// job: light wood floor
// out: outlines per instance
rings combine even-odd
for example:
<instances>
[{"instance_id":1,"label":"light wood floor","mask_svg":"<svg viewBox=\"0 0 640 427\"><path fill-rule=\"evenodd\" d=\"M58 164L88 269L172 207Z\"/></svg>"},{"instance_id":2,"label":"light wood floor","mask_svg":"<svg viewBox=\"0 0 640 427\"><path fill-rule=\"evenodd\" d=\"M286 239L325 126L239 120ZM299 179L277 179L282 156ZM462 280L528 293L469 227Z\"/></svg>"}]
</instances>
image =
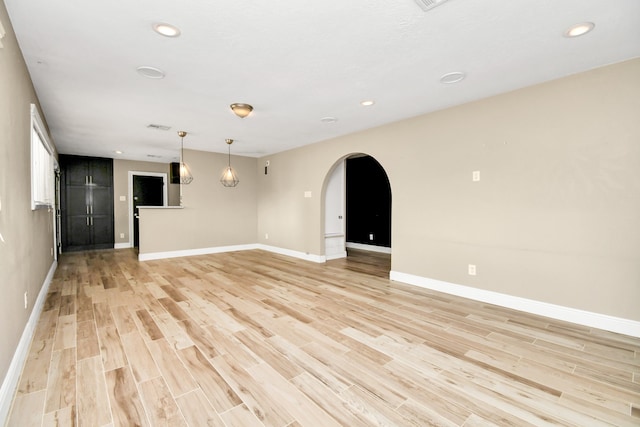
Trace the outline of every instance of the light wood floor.
<instances>
[{"instance_id":1,"label":"light wood floor","mask_svg":"<svg viewBox=\"0 0 640 427\"><path fill-rule=\"evenodd\" d=\"M526 314L404 285L367 273L365 258L314 264L257 250L138 263L132 250L63 254L42 313L9 420L10 426L53 425L285 426L458 425L611 425L640 426L640 340ZM385 269L379 261L367 263L376 274Z\"/></svg>"}]
</instances>

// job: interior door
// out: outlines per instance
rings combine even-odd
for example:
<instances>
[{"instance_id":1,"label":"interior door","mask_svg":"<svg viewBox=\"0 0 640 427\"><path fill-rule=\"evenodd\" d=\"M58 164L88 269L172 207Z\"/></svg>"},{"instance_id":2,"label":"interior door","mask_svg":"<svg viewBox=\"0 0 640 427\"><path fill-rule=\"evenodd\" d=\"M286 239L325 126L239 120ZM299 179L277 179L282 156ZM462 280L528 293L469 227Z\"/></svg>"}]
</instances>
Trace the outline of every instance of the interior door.
<instances>
[{"instance_id":1,"label":"interior door","mask_svg":"<svg viewBox=\"0 0 640 427\"><path fill-rule=\"evenodd\" d=\"M133 220L134 232L134 247L139 247L139 215L138 206L164 206L164 181L162 176L151 176L133 175L133 210L134 216Z\"/></svg>"}]
</instances>

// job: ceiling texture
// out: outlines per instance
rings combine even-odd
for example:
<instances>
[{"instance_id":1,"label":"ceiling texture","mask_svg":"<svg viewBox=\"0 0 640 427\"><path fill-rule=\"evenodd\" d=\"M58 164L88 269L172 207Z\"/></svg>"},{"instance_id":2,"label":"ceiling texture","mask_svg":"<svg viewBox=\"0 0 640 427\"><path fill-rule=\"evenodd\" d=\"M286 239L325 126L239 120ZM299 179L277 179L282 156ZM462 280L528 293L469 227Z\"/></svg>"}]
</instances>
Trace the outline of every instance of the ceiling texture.
<instances>
[{"instance_id":1,"label":"ceiling texture","mask_svg":"<svg viewBox=\"0 0 640 427\"><path fill-rule=\"evenodd\" d=\"M72 0L4 0L53 138L60 153L163 162L177 161L179 154L179 130L189 131L184 148L223 153L227 152L226 138L233 138L232 154L258 157L457 105L640 56L640 0L448 0L425 12L414 0L280 0L271 2L254 0L122 0L100 1ZM570 39L563 34L573 23L594 22L593 32ZM228 105L236 102L253 104L254 112L244 120L234 115ZM179 38L159 35L152 28L155 23L169 23L181 29ZM164 71L164 78L150 79L136 70L143 65ZM442 75L462 71L466 77L458 83L441 83ZM167 126L169 131L147 127L151 124ZM360 105L365 99L376 102L370 106Z\"/></svg>"}]
</instances>

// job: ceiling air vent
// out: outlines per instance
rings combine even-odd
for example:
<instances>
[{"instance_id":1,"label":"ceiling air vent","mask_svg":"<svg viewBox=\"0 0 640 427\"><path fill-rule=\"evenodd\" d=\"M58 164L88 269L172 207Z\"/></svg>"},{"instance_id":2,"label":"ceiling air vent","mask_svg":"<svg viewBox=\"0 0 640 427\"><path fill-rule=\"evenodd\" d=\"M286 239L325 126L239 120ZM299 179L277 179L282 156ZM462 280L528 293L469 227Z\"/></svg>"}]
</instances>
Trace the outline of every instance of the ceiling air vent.
<instances>
[{"instance_id":1,"label":"ceiling air vent","mask_svg":"<svg viewBox=\"0 0 640 427\"><path fill-rule=\"evenodd\" d=\"M446 2L448 0L415 0L416 3L426 12Z\"/></svg>"},{"instance_id":2,"label":"ceiling air vent","mask_svg":"<svg viewBox=\"0 0 640 427\"><path fill-rule=\"evenodd\" d=\"M154 124L149 124L147 127L147 128L159 130L167 131L171 129L171 127L162 125Z\"/></svg>"}]
</instances>

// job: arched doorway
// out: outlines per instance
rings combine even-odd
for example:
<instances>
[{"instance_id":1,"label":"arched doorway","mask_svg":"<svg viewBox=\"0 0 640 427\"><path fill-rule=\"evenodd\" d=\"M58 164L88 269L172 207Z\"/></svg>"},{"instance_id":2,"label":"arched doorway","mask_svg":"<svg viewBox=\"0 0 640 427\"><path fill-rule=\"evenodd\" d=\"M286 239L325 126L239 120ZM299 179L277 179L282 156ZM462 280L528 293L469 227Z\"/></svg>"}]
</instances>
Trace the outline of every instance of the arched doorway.
<instances>
[{"instance_id":1,"label":"arched doorway","mask_svg":"<svg viewBox=\"0 0 640 427\"><path fill-rule=\"evenodd\" d=\"M346 258L351 267L364 270L370 265L372 274L388 276L390 270L391 248L391 189L389 180L385 170L374 157L362 153L347 155L335 163L325 178L324 193L324 234L325 256L327 260Z\"/></svg>"}]
</instances>

